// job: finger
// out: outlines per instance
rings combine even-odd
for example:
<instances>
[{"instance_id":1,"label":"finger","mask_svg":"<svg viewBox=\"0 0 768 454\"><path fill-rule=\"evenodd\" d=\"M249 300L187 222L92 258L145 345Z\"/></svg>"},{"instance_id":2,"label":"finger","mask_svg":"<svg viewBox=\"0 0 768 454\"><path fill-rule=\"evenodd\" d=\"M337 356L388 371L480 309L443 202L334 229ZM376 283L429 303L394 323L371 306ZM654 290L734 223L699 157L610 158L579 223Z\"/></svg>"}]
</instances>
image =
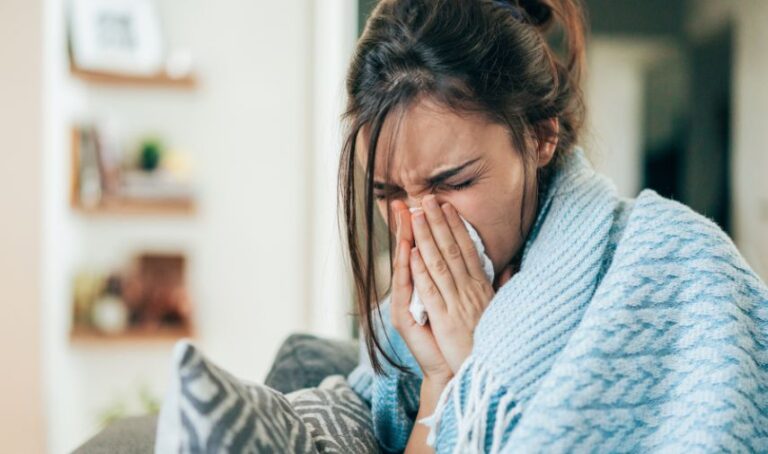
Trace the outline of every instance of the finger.
<instances>
[{"instance_id":1,"label":"finger","mask_svg":"<svg viewBox=\"0 0 768 454\"><path fill-rule=\"evenodd\" d=\"M426 207L425 211L430 229L435 242L453 277L454 285L458 287L462 285L467 279L469 275L461 249L455 239L451 226L448 222L445 214L439 205L434 195L427 195L423 200L423 205Z\"/></svg>"},{"instance_id":2,"label":"finger","mask_svg":"<svg viewBox=\"0 0 768 454\"><path fill-rule=\"evenodd\" d=\"M442 209L452 230L455 239L460 249L469 274L474 278L480 280L488 280L483 268L480 256L476 247L470 236L466 226L453 206L447 203L442 206Z\"/></svg>"},{"instance_id":3,"label":"finger","mask_svg":"<svg viewBox=\"0 0 768 454\"><path fill-rule=\"evenodd\" d=\"M394 220L390 226L394 232L395 237L394 246L394 250L391 254L392 264L394 273L395 261L397 257L399 245L403 235L401 234L402 228L403 208L407 209L404 203L398 200L396 200L390 203L390 208L392 212L392 216L388 218Z\"/></svg>"},{"instance_id":4,"label":"finger","mask_svg":"<svg viewBox=\"0 0 768 454\"><path fill-rule=\"evenodd\" d=\"M401 213L401 221L402 225L401 230L401 238L409 242L412 247L414 244L414 239L412 225L412 216L410 211L407 206L403 203L403 208L400 213Z\"/></svg>"},{"instance_id":5,"label":"finger","mask_svg":"<svg viewBox=\"0 0 768 454\"><path fill-rule=\"evenodd\" d=\"M447 309L444 300L438 288L432 279L421 256L419 247L415 247L411 249L411 258L410 262L411 266L413 284L420 298L424 304L431 319L434 315L441 316Z\"/></svg>"},{"instance_id":6,"label":"finger","mask_svg":"<svg viewBox=\"0 0 768 454\"><path fill-rule=\"evenodd\" d=\"M413 238L411 223L412 221L410 211L405 203L400 200L396 200L392 202L391 206L394 213L397 225L396 232L396 236L399 236L398 240L403 239L413 244L414 239Z\"/></svg>"},{"instance_id":7,"label":"finger","mask_svg":"<svg viewBox=\"0 0 768 454\"><path fill-rule=\"evenodd\" d=\"M388 225L392 230L393 232L397 233L397 228L399 225L399 214L405 205L400 199L396 199L390 202L390 210L393 217L387 219ZM393 226L390 220L394 220L395 224Z\"/></svg>"},{"instance_id":8,"label":"finger","mask_svg":"<svg viewBox=\"0 0 768 454\"><path fill-rule=\"evenodd\" d=\"M409 316L409 305L413 289L410 268L410 244L405 241L400 241L397 246L394 267L392 287L391 315L395 326L402 326L401 323L412 317Z\"/></svg>"},{"instance_id":9,"label":"finger","mask_svg":"<svg viewBox=\"0 0 768 454\"><path fill-rule=\"evenodd\" d=\"M413 218L413 225L415 242L421 256L432 281L436 284L441 294L449 305L456 300L457 292L456 283L447 262L442 255L434 239L424 212L421 210L414 213Z\"/></svg>"}]
</instances>

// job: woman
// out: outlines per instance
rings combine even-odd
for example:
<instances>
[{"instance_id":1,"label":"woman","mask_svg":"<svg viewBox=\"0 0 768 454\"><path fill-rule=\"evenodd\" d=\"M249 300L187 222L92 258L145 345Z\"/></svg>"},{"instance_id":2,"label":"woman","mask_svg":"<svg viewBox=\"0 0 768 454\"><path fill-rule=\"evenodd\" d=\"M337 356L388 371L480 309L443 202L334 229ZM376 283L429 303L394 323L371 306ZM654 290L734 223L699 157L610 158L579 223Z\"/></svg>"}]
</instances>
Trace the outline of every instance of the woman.
<instances>
[{"instance_id":1,"label":"woman","mask_svg":"<svg viewBox=\"0 0 768 454\"><path fill-rule=\"evenodd\" d=\"M355 281L368 365L363 364L348 377L357 391L371 403L377 439L385 451L428 452L575 451L723 450L766 451L768 447L768 291L718 226L685 206L645 189L634 199L620 198L611 182L592 170L578 142L585 113L580 85L584 62L584 15L576 0L383 0L377 5L359 42L348 75L347 136L341 156L339 191L345 217L347 247ZM388 225L391 282L385 298L378 298L375 261L374 204ZM461 216L477 230L493 266L494 279L487 279ZM546 32L557 23L564 33L566 58L560 59L546 41ZM408 310L414 290L425 303L429 322L418 325ZM365 235L358 237L358 204L362 201ZM356 167L362 167L363 201L358 200Z\"/></svg>"}]
</instances>

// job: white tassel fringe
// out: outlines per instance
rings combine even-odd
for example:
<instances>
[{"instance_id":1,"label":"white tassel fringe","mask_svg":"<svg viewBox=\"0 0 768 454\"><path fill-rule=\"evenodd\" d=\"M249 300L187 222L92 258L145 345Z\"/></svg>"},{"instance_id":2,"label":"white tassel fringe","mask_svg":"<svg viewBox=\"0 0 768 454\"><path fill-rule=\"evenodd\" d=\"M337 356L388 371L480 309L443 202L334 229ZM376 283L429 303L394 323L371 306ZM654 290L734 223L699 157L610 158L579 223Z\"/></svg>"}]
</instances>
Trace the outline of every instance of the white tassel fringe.
<instances>
[{"instance_id":1,"label":"white tassel fringe","mask_svg":"<svg viewBox=\"0 0 768 454\"><path fill-rule=\"evenodd\" d=\"M430 428L427 440L429 446L434 447L438 427L447 403L452 399L457 427L457 437L453 453L485 453L485 439L490 402L492 397L504 384L496 378L488 368L476 361L474 357L470 357L464 363L458 372L449 382L439 397L438 403L433 414L418 421ZM505 430L516 416L520 414L522 410L513 393L508 392L502 395L496 412L493 430L493 441L489 454L499 453L501 449L501 443ZM466 400L466 406L462 407L461 400L460 384L465 374L470 374L470 382L469 393Z\"/></svg>"}]
</instances>

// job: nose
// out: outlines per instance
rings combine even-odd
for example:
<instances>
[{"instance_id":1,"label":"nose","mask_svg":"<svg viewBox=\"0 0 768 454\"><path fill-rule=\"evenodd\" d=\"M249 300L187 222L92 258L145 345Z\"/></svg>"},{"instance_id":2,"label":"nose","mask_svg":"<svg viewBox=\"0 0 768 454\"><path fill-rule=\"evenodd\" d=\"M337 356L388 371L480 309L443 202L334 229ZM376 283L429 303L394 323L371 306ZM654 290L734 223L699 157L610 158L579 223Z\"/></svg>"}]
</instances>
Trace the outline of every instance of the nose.
<instances>
[{"instance_id":1,"label":"nose","mask_svg":"<svg viewBox=\"0 0 768 454\"><path fill-rule=\"evenodd\" d=\"M423 209L422 204L422 200L424 196L419 196L415 197L409 196L400 201L405 204L409 211L412 213L417 209ZM396 228L396 222L388 222L389 226L392 230L394 232Z\"/></svg>"},{"instance_id":2,"label":"nose","mask_svg":"<svg viewBox=\"0 0 768 454\"><path fill-rule=\"evenodd\" d=\"M421 203L421 198L415 199L413 199L409 198L407 203L406 203L410 211L412 211L416 208L421 208L422 204Z\"/></svg>"},{"instance_id":3,"label":"nose","mask_svg":"<svg viewBox=\"0 0 768 454\"><path fill-rule=\"evenodd\" d=\"M423 209L423 199L426 197L434 197L440 206L441 202L436 195L430 194L420 196L411 198L410 196L406 203L411 211L415 208Z\"/></svg>"}]
</instances>

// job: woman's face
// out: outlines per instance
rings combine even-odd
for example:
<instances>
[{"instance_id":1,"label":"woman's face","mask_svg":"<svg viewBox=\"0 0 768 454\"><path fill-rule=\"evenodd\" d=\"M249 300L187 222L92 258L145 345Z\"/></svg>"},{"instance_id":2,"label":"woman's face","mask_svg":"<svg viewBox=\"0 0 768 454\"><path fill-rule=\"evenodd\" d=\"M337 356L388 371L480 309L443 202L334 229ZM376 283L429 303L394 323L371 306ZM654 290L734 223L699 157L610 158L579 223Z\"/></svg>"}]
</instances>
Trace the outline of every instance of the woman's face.
<instances>
[{"instance_id":1,"label":"woman's face","mask_svg":"<svg viewBox=\"0 0 768 454\"><path fill-rule=\"evenodd\" d=\"M382 198L389 193L393 199L403 200L408 207L419 207L424 196L433 193L440 204L448 202L477 230L497 273L502 272L522 246L520 234L524 176L524 162L520 152L513 148L506 127L488 121L479 116L454 113L424 96L404 112L395 138L392 132L400 114L389 115L384 124L378 143L374 179L374 194L379 211L393 233L396 227L387 218L386 200ZM536 200L535 179L536 169L529 164L523 230L527 233L535 217ZM357 138L357 155L365 169L370 131L364 128ZM554 144L547 144L542 151L537 165L542 166L548 163L555 148ZM390 168L390 184L386 184L388 157Z\"/></svg>"}]
</instances>

